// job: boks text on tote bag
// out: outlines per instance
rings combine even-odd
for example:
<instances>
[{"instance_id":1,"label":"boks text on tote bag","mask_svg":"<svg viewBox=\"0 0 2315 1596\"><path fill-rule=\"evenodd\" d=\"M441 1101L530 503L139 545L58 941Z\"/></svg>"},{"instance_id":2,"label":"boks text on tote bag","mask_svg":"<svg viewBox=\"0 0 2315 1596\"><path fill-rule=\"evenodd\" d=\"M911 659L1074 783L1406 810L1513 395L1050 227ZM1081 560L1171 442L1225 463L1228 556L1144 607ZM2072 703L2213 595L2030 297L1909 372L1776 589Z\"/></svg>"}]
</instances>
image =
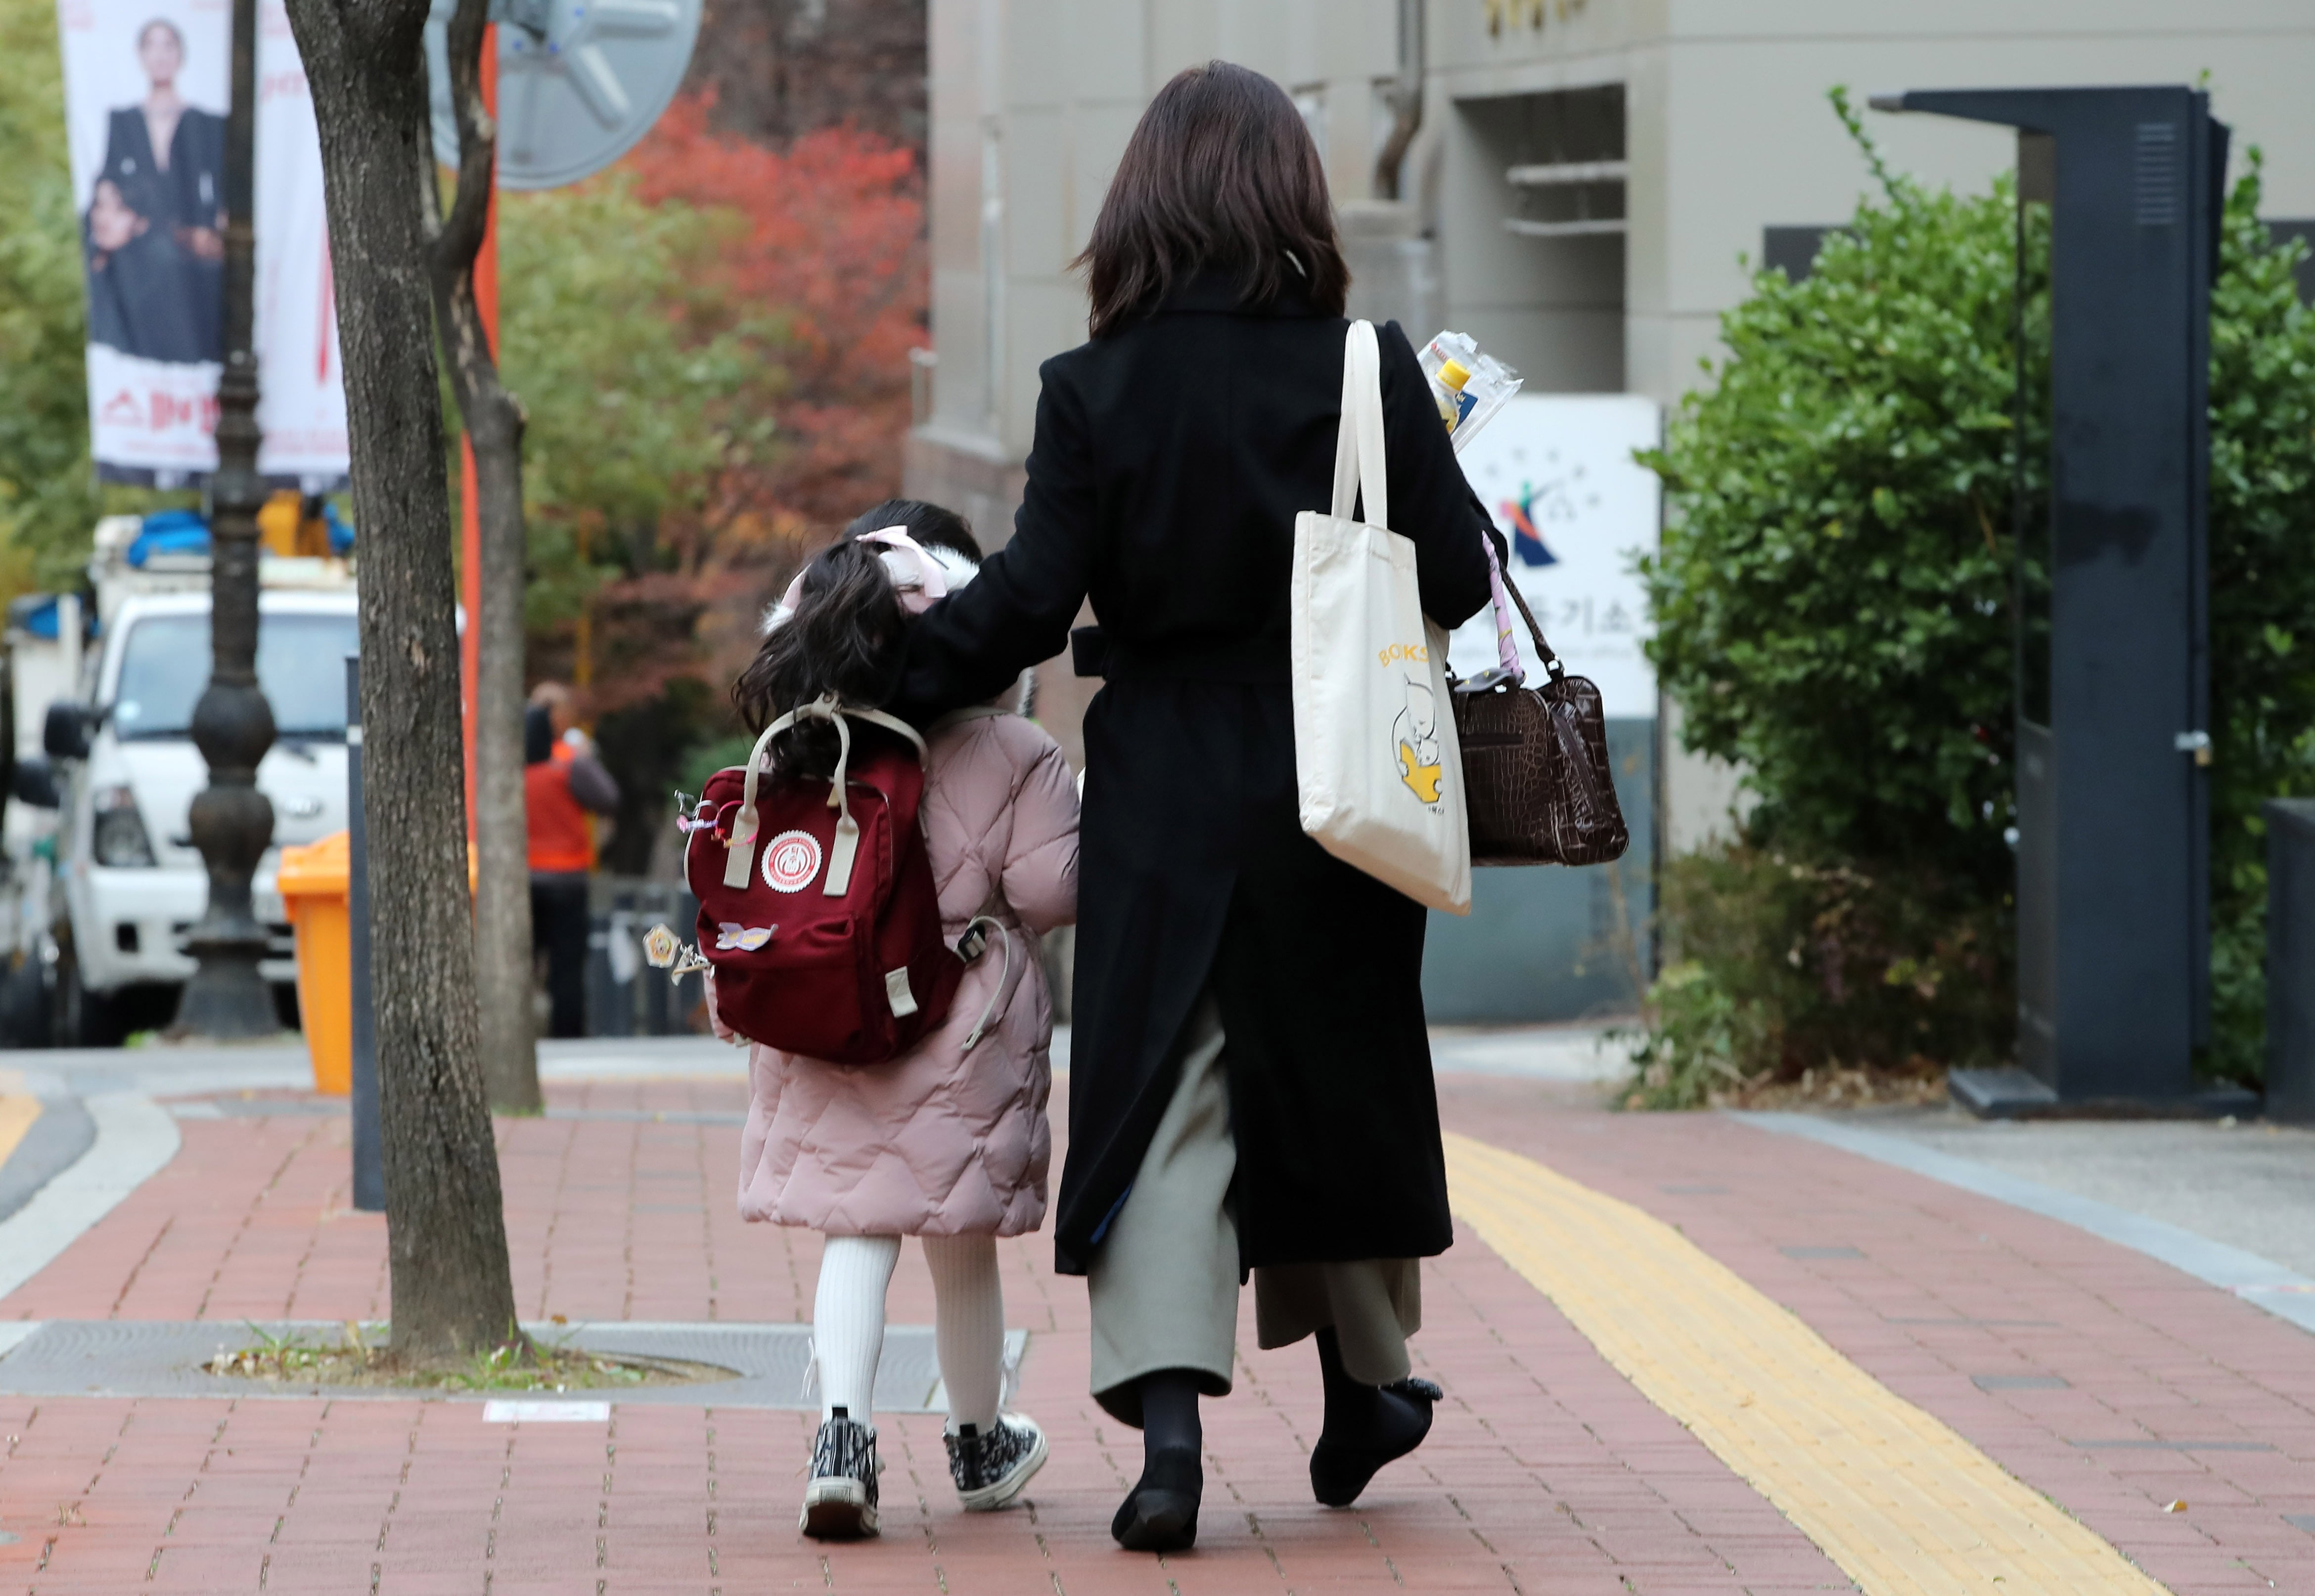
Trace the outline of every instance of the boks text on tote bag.
<instances>
[{"instance_id":1,"label":"boks text on tote bag","mask_svg":"<svg viewBox=\"0 0 2315 1596\"><path fill-rule=\"evenodd\" d=\"M1421 612L1414 543L1388 529L1388 491L1377 338L1371 324L1358 320L1348 329L1332 512L1303 511L1297 516L1291 592L1292 687L1300 823L1330 853L1429 907L1467 915L1471 898L1471 868L1461 761L1445 672L1447 636ZM1352 519L1358 500L1366 519Z\"/></svg>"}]
</instances>

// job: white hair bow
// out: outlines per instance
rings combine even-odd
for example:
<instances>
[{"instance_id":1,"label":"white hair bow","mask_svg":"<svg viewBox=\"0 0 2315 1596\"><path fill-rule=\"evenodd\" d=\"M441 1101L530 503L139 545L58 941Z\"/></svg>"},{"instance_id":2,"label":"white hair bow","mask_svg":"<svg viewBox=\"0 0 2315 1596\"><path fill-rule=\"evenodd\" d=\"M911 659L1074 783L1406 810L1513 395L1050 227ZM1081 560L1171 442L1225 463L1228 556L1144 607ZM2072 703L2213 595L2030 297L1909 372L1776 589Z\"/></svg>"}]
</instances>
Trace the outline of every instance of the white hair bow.
<instances>
[{"instance_id":1,"label":"white hair bow","mask_svg":"<svg viewBox=\"0 0 2315 1596\"><path fill-rule=\"evenodd\" d=\"M978 568L962 555L946 548L928 549L918 544L904 526L893 526L862 535L856 542L883 545L879 559L894 583L905 610L911 615L922 614L932 603L971 581ZM800 606L804 572L799 572L778 603L767 612L761 630L767 634L789 620Z\"/></svg>"}]
</instances>

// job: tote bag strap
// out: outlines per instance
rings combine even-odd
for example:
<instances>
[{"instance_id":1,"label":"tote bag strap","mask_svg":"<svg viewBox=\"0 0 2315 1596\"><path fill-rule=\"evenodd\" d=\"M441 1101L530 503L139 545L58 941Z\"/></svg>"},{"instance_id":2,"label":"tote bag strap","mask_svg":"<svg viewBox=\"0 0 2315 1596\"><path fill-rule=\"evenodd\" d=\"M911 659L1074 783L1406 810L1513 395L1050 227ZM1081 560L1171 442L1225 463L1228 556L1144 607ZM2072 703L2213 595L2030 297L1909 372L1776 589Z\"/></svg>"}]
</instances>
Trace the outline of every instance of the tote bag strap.
<instances>
[{"instance_id":1,"label":"tote bag strap","mask_svg":"<svg viewBox=\"0 0 2315 1596\"><path fill-rule=\"evenodd\" d=\"M1369 321L1353 321L1347 330L1332 510L1335 518L1350 519L1359 501L1363 499L1363 520L1370 526L1389 527L1385 439L1379 386L1379 356L1375 330Z\"/></svg>"}]
</instances>

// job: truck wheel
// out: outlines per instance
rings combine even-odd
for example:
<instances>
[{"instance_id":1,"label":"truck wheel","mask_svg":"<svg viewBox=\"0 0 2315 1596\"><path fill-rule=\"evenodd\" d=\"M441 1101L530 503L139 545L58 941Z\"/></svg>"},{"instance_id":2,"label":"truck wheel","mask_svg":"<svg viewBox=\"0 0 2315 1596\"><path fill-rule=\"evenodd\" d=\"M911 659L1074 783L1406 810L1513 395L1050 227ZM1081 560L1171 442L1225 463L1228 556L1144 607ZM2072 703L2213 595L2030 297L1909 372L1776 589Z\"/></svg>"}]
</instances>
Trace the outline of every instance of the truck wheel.
<instances>
[{"instance_id":1,"label":"truck wheel","mask_svg":"<svg viewBox=\"0 0 2315 1596\"><path fill-rule=\"evenodd\" d=\"M0 1046L15 1049L48 1047L50 1038L50 1006L40 962L33 958L22 958L0 978Z\"/></svg>"},{"instance_id":2,"label":"truck wheel","mask_svg":"<svg viewBox=\"0 0 2315 1596\"><path fill-rule=\"evenodd\" d=\"M62 946L56 968L52 1006L54 1045L66 1048L100 1048L119 1046L125 1036L116 1005L104 996L89 990L82 984L70 945Z\"/></svg>"}]
</instances>

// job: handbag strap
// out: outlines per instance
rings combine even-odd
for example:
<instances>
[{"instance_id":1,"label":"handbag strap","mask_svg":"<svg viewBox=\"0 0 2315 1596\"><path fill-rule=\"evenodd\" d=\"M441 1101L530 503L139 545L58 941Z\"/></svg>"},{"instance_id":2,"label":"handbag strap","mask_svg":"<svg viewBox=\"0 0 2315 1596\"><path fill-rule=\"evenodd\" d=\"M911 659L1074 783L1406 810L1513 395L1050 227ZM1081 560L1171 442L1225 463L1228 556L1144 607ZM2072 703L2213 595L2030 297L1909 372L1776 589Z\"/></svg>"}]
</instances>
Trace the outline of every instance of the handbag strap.
<instances>
[{"instance_id":1,"label":"handbag strap","mask_svg":"<svg viewBox=\"0 0 2315 1596\"><path fill-rule=\"evenodd\" d=\"M1502 586L1523 619L1547 671L1557 680L1565 675L1565 668L1547 642L1540 627L1516 584L1506 582ZM1493 545L1489 541L1488 551L1491 565L1495 559Z\"/></svg>"},{"instance_id":2,"label":"handbag strap","mask_svg":"<svg viewBox=\"0 0 2315 1596\"><path fill-rule=\"evenodd\" d=\"M1384 426L1380 396L1379 346L1372 323L1361 320L1350 323L1346 337L1332 509L1335 518L1348 519L1362 499L1366 524L1388 528L1388 501Z\"/></svg>"},{"instance_id":3,"label":"handbag strap","mask_svg":"<svg viewBox=\"0 0 2315 1596\"><path fill-rule=\"evenodd\" d=\"M1481 540L1490 571L1491 605L1495 620L1501 676L1490 679L1517 687L1524 684L1525 678L1512 633L1507 605L1517 607L1548 673L1556 681L1564 678L1566 669L1546 640L1542 631L1519 588L1504 578L1493 541L1483 533ZM1450 681L1458 679L1450 666Z\"/></svg>"}]
</instances>

